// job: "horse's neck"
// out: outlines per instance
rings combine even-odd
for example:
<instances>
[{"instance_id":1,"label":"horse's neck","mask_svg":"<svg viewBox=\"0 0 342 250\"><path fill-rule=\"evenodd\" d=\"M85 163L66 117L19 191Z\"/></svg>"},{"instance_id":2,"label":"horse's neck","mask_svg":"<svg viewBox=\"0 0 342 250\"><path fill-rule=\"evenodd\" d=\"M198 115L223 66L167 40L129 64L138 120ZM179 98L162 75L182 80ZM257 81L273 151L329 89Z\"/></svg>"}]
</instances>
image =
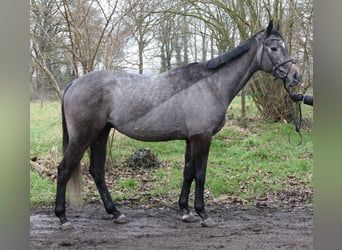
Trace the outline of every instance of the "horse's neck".
<instances>
[{"instance_id":1,"label":"horse's neck","mask_svg":"<svg viewBox=\"0 0 342 250\"><path fill-rule=\"evenodd\" d=\"M232 100L246 84L253 74L258 70L256 62L257 46L252 46L252 48L247 52L239 58L222 67L218 72L218 80L217 82L219 86L219 91L223 94L226 101L227 101L227 106Z\"/></svg>"}]
</instances>

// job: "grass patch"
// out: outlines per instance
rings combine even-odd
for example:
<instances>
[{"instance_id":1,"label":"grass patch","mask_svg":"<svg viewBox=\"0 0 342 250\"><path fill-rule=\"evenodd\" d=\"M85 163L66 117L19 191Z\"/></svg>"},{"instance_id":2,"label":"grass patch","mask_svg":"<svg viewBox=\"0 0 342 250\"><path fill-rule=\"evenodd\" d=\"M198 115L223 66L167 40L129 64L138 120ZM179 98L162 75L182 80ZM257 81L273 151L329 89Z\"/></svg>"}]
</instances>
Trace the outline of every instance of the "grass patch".
<instances>
[{"instance_id":1,"label":"grass patch","mask_svg":"<svg viewBox=\"0 0 342 250\"><path fill-rule=\"evenodd\" d=\"M56 190L56 185L51 182L48 178L40 176L37 172L30 171L30 202L31 206L33 206L41 204L51 204L54 202Z\"/></svg>"},{"instance_id":2,"label":"grass patch","mask_svg":"<svg viewBox=\"0 0 342 250\"><path fill-rule=\"evenodd\" d=\"M44 156L50 153L51 149L55 147L61 152L62 146L62 126L61 119L60 102L45 102L44 107L40 107L40 102L36 101L30 103L30 158L40 156Z\"/></svg>"},{"instance_id":3,"label":"grass patch","mask_svg":"<svg viewBox=\"0 0 342 250\"><path fill-rule=\"evenodd\" d=\"M117 188L129 191L136 190L134 189L138 186L138 182L133 178L125 178L127 179L123 179L118 182L117 187Z\"/></svg>"},{"instance_id":4,"label":"grass patch","mask_svg":"<svg viewBox=\"0 0 342 250\"><path fill-rule=\"evenodd\" d=\"M225 131L218 135L221 139L213 141L213 145L208 164L209 172L208 176L207 187L213 194L216 197L222 194L227 194L233 196L240 196L247 200L264 197L268 194L274 194L280 191L290 188L285 186L286 180L289 176L295 176L296 179L302 180L302 184L312 189L311 175L312 177L312 134L303 130L303 146L294 146L290 144L287 139L288 134L293 128L285 124L259 124L256 128L249 130L249 136L243 135L245 132L240 133ZM229 137L225 136L229 133Z\"/></svg>"}]
</instances>

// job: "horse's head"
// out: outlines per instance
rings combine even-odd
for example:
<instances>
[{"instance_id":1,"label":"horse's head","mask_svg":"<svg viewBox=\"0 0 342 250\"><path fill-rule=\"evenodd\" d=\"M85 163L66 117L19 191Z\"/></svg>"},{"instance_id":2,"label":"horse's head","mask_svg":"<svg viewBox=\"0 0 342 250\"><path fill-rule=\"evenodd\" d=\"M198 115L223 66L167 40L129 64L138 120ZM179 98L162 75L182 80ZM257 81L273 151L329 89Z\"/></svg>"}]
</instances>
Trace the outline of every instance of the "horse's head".
<instances>
[{"instance_id":1,"label":"horse's head","mask_svg":"<svg viewBox=\"0 0 342 250\"><path fill-rule=\"evenodd\" d=\"M270 73L275 77L284 80L286 84L286 87L295 86L300 82L301 75L299 69L295 64L295 62L290 56L282 36L279 31L279 25L276 26L274 30L273 25L273 21L271 20L268 26L263 33L261 53L259 57L259 65L263 71Z\"/></svg>"}]
</instances>

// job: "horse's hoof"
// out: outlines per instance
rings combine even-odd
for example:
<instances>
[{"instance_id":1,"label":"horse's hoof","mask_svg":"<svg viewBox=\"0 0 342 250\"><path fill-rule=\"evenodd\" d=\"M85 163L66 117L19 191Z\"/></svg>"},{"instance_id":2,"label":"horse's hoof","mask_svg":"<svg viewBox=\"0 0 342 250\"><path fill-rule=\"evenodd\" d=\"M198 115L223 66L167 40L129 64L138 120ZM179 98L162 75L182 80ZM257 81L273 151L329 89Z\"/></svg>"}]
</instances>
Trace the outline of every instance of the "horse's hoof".
<instances>
[{"instance_id":1,"label":"horse's hoof","mask_svg":"<svg viewBox=\"0 0 342 250\"><path fill-rule=\"evenodd\" d=\"M61 224L60 228L63 230L66 230L73 229L73 225L68 221L66 222L62 224Z\"/></svg>"},{"instance_id":2,"label":"horse's hoof","mask_svg":"<svg viewBox=\"0 0 342 250\"><path fill-rule=\"evenodd\" d=\"M121 214L117 219L114 219L114 222L118 224L123 224L128 223L128 220L125 215Z\"/></svg>"},{"instance_id":3,"label":"horse's hoof","mask_svg":"<svg viewBox=\"0 0 342 250\"><path fill-rule=\"evenodd\" d=\"M201 225L204 227L212 227L217 225L217 223L209 217L206 219L201 221Z\"/></svg>"},{"instance_id":4,"label":"horse's hoof","mask_svg":"<svg viewBox=\"0 0 342 250\"><path fill-rule=\"evenodd\" d=\"M191 212L188 214L184 214L182 217L182 221L185 222L190 223L199 221L198 220Z\"/></svg>"}]
</instances>

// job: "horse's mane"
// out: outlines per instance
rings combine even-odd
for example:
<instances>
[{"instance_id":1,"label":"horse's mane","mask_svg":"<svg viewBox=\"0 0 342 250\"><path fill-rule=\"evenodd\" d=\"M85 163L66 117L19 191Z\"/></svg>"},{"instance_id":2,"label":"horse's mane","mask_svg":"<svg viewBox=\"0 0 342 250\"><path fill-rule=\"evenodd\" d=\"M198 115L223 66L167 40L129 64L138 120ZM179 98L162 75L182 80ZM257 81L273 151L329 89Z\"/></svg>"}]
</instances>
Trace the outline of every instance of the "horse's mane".
<instances>
[{"instance_id":1,"label":"horse's mane","mask_svg":"<svg viewBox=\"0 0 342 250\"><path fill-rule=\"evenodd\" d=\"M248 39L239 45L232 49L230 49L226 52L216 57L205 62L198 63L198 62L182 65L174 69L170 70L170 72L173 72L186 69L186 71L189 71L195 67L200 67L205 68L211 70L217 69L226 64L230 62L244 54L251 48L251 45L254 41L256 37L257 36L265 31L265 28L252 36ZM276 30L272 30L272 35L279 36L282 40L283 38L280 32ZM198 74L198 72L195 73Z\"/></svg>"},{"instance_id":2,"label":"horse's mane","mask_svg":"<svg viewBox=\"0 0 342 250\"><path fill-rule=\"evenodd\" d=\"M254 40L257 35L265 31L264 29L257 33L241 44L234 48L229 50L223 54L216 57L206 62L206 67L209 69L216 69L233 60L239 57L245 53L250 49L252 41ZM276 30L273 30L272 33L273 35L278 36L282 39L282 35Z\"/></svg>"},{"instance_id":3,"label":"horse's mane","mask_svg":"<svg viewBox=\"0 0 342 250\"><path fill-rule=\"evenodd\" d=\"M206 67L209 69L216 69L233 60L237 58L246 52L250 49L251 45L250 39L248 39L248 40L234 48L227 51L227 52L212 59L207 61L206 63Z\"/></svg>"}]
</instances>

